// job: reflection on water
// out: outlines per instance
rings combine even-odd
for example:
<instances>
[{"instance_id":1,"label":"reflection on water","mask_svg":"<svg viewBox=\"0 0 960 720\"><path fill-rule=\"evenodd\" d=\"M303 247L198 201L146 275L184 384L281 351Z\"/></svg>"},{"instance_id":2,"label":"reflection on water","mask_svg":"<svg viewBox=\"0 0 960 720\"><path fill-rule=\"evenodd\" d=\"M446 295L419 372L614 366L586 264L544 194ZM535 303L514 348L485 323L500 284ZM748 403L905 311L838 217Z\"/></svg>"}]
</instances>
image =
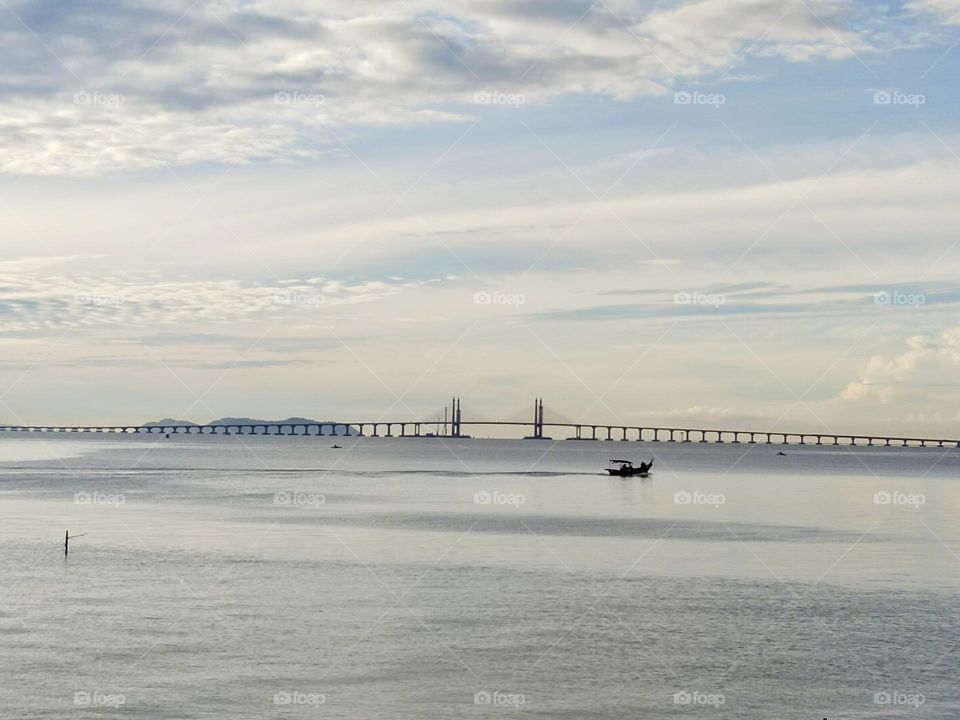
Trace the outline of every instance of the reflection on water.
<instances>
[{"instance_id":1,"label":"reflection on water","mask_svg":"<svg viewBox=\"0 0 960 720\"><path fill-rule=\"evenodd\" d=\"M931 450L798 448L779 458L775 447L678 444L463 442L343 439L343 451L305 438L159 438L0 439L0 576L4 580L0 608L0 717L227 717L442 718L523 713L546 718L754 717L759 718L952 718L958 715L957 647L960 453ZM610 454L641 459L657 456L650 480L609 478L602 471ZM69 561L62 554L62 530L90 533L72 543Z\"/></svg>"}]
</instances>

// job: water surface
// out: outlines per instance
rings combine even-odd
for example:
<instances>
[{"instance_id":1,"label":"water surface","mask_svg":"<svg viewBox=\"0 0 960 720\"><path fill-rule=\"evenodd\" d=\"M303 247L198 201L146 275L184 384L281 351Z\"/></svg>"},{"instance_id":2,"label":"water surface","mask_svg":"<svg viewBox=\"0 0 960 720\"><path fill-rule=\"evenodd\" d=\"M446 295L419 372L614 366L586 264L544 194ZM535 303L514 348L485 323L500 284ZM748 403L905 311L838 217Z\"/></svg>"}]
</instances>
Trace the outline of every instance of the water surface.
<instances>
[{"instance_id":1,"label":"water surface","mask_svg":"<svg viewBox=\"0 0 960 720\"><path fill-rule=\"evenodd\" d=\"M427 718L525 716L568 718L953 718L960 715L958 665L960 451L938 449L801 447L777 457L777 446L338 438L344 449L330 449L330 438L37 436L0 439L0 717L255 718ZM602 475L607 459L657 457L652 478L627 480ZM64 529L81 534L64 560Z\"/></svg>"}]
</instances>

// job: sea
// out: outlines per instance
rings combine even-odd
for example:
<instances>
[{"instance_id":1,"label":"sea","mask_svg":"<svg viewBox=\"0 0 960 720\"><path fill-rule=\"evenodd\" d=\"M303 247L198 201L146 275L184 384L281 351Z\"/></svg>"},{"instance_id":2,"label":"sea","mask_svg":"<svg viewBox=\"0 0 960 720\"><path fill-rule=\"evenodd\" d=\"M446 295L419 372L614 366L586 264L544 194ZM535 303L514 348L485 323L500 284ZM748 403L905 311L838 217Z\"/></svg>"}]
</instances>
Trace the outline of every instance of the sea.
<instances>
[{"instance_id":1,"label":"sea","mask_svg":"<svg viewBox=\"0 0 960 720\"><path fill-rule=\"evenodd\" d=\"M582 441L16 433L0 437L0 718L341 718L378 720L523 717L585 719L738 718L742 719L960 718L960 449ZM610 459L653 460L649 478L611 478L605 471Z\"/></svg>"}]
</instances>

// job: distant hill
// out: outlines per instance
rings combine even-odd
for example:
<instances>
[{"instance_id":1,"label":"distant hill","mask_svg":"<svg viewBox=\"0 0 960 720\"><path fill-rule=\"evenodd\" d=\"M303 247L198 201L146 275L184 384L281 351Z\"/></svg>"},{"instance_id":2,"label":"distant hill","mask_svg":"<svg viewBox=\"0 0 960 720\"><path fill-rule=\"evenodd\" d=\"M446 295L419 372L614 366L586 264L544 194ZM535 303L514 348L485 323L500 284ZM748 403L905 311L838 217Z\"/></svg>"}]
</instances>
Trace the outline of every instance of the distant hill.
<instances>
[{"instance_id":1,"label":"distant hill","mask_svg":"<svg viewBox=\"0 0 960 720\"><path fill-rule=\"evenodd\" d=\"M321 421L299 417L292 417L281 420L267 420L248 418L225 417L209 423L209 425L231 425L236 426L259 425L298 424L332 424L338 421L326 420ZM196 426L200 424L189 421L177 420L169 418L163 420L144 423L145 427L165 426L169 427L176 426ZM356 429L350 426L347 435L360 435Z\"/></svg>"},{"instance_id":2,"label":"distant hill","mask_svg":"<svg viewBox=\"0 0 960 720\"><path fill-rule=\"evenodd\" d=\"M210 425L248 425L271 424L298 424L317 423L321 421L299 417L292 417L281 420L267 420L237 417L226 417L211 422ZM322 421L328 423L335 421Z\"/></svg>"}]
</instances>

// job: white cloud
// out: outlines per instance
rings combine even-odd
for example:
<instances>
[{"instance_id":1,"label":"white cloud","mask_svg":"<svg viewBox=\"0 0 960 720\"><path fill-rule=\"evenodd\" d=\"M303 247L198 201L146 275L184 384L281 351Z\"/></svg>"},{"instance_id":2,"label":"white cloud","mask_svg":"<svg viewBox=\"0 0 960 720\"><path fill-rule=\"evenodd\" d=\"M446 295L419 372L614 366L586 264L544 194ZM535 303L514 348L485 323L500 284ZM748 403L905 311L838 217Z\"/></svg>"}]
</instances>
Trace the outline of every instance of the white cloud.
<instances>
[{"instance_id":1,"label":"white cloud","mask_svg":"<svg viewBox=\"0 0 960 720\"><path fill-rule=\"evenodd\" d=\"M12 8L43 42L21 27L8 28L0 40L0 63L26 69L0 90L0 170L19 173L83 175L170 164L227 163L294 159L337 147L327 128L460 120L473 111L473 94L482 91L522 94L528 102L571 92L626 98L668 92L678 79L702 79L747 55L782 57L792 61L845 57L870 47L851 0L812 0L783 7L781 0L701 0L658 12L638 0L511 3L470 0L453 6L433 0L415 0L401 4L373 1L335 6L294 0L261 0L252 3L143 0L135 5L109 0L92 9L61 2L52 8L24 0Z\"/></svg>"},{"instance_id":2,"label":"white cloud","mask_svg":"<svg viewBox=\"0 0 960 720\"><path fill-rule=\"evenodd\" d=\"M669 11L652 15L641 24L641 29L647 32L670 57L683 63L678 72L697 76L707 67L714 69L723 68L736 59L739 52L750 49L781 56L792 61L807 61L821 56L840 60L868 47L865 38L855 31L844 29L840 24L854 7L851 3L833 0L804 3L785 3L773 0L700 0Z\"/></svg>"},{"instance_id":3,"label":"white cloud","mask_svg":"<svg viewBox=\"0 0 960 720\"><path fill-rule=\"evenodd\" d=\"M17 273L37 270L42 268L46 268L83 259L88 259L92 257L88 255L70 255L66 256L45 256L27 257L0 261L0 277L8 273Z\"/></svg>"},{"instance_id":4,"label":"white cloud","mask_svg":"<svg viewBox=\"0 0 960 720\"><path fill-rule=\"evenodd\" d=\"M179 165L209 162L239 163L283 157L292 158L306 156L307 150L299 148L300 136L292 127L277 125L262 127L244 127L210 114L170 113L154 107L153 112L124 107L112 109L82 107L65 107L62 103L47 100L37 102L31 107L7 107L0 125L0 170L5 172L47 175L86 175L160 166L166 164Z\"/></svg>"},{"instance_id":5,"label":"white cloud","mask_svg":"<svg viewBox=\"0 0 960 720\"><path fill-rule=\"evenodd\" d=\"M859 378L849 383L842 391L840 399L846 403L864 406L875 405L892 406L905 415L922 417L932 409L940 407L957 408L960 404L960 326L942 333L912 337L907 341L908 349L901 355L872 357Z\"/></svg>"},{"instance_id":6,"label":"white cloud","mask_svg":"<svg viewBox=\"0 0 960 720\"><path fill-rule=\"evenodd\" d=\"M134 329L173 325L194 326L264 320L282 321L288 324L306 319L323 320L337 307L380 301L404 291L400 284L375 281L348 283L317 278L308 281L295 279L256 284L235 280L166 280L145 274L70 276L23 272L29 263L20 260L18 272L9 274L2 272L19 261L0 265L0 332L15 334L59 328L93 329L111 326Z\"/></svg>"},{"instance_id":7,"label":"white cloud","mask_svg":"<svg viewBox=\"0 0 960 720\"><path fill-rule=\"evenodd\" d=\"M949 24L960 24L960 0L914 0L906 5L908 8L916 12L933 14L941 17L943 21Z\"/></svg>"}]
</instances>

